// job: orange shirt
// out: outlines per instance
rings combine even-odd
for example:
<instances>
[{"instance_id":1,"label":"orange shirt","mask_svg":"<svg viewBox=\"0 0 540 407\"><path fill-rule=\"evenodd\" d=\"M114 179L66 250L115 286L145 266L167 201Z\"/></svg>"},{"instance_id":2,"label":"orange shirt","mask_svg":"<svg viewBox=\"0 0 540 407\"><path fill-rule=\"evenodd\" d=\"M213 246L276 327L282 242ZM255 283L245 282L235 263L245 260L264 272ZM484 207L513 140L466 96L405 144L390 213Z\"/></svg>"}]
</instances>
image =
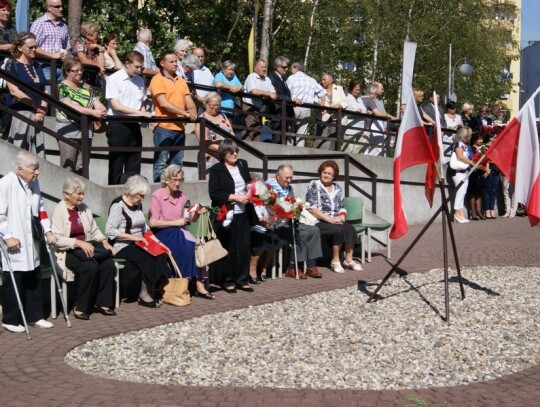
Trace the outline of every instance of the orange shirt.
<instances>
[{"instance_id":1,"label":"orange shirt","mask_svg":"<svg viewBox=\"0 0 540 407\"><path fill-rule=\"evenodd\" d=\"M149 88L151 93L156 116L172 116L169 112L163 109L158 102L157 96L161 94L165 94L167 100L176 107L186 111L186 104L185 99L186 95L190 95L190 91L188 86L184 79L179 76L172 78L165 77L161 72L153 76ZM156 123L156 125L168 130L179 131L183 131L184 127L183 123Z\"/></svg>"}]
</instances>

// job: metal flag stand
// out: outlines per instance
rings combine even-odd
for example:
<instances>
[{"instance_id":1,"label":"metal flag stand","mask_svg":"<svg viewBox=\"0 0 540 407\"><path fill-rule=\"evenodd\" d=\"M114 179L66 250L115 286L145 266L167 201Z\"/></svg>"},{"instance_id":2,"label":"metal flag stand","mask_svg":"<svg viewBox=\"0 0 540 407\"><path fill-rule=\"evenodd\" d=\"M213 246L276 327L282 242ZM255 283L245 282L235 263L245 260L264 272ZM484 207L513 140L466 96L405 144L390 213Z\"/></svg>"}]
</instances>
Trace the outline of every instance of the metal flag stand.
<instances>
[{"instance_id":1,"label":"metal flag stand","mask_svg":"<svg viewBox=\"0 0 540 407\"><path fill-rule=\"evenodd\" d=\"M464 179L458 184L453 192L447 198L446 194L444 177L439 173L439 186L441 190L441 205L409 246L376 288L367 301L369 303L373 301L378 292L396 270L436 219L440 213L445 212L442 214L443 246L444 277L445 291L445 322L449 322L449 298L448 275L448 263L447 240L447 235L446 226L448 225L457 272L462 299L464 299L465 295L458 256L456 243L451 220L451 213L448 204L454 197L457 190L461 187L471 174L481 163L485 157L483 154L478 161L471 169Z\"/></svg>"},{"instance_id":2,"label":"metal flag stand","mask_svg":"<svg viewBox=\"0 0 540 407\"><path fill-rule=\"evenodd\" d=\"M23 307L20 296L18 290L15 278L13 274L13 270L7 247L2 239L0 239L0 248L2 251L6 260L8 270L6 271L10 274L12 283L15 293L18 305L20 311L24 326L27 335L27 339L30 340L31 338Z\"/></svg>"}]
</instances>

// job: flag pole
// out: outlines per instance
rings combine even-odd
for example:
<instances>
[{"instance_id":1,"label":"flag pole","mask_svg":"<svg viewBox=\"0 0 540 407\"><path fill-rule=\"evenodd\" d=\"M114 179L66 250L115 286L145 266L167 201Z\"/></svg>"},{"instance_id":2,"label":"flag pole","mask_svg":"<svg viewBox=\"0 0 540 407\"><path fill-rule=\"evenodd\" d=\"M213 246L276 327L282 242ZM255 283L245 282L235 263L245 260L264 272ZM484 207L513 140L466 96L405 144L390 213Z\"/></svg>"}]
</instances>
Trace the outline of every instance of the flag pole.
<instances>
[{"instance_id":1,"label":"flag pole","mask_svg":"<svg viewBox=\"0 0 540 407\"><path fill-rule=\"evenodd\" d=\"M384 285L394 272L395 273L399 266L404 260L425 233L431 226L435 220L448 204L454 198L457 191L463 185L470 175L481 163L485 157L484 153L471 169L464 179L457 185L455 189L448 197L444 198L442 203L430 219L415 238L406 249L405 251L386 275L376 288L375 290L370 296L367 301L368 304L373 301L379 291ZM461 295L465 295L463 291ZM456 248L454 253L457 253ZM454 246L455 244L455 238L454 240Z\"/></svg>"}]
</instances>

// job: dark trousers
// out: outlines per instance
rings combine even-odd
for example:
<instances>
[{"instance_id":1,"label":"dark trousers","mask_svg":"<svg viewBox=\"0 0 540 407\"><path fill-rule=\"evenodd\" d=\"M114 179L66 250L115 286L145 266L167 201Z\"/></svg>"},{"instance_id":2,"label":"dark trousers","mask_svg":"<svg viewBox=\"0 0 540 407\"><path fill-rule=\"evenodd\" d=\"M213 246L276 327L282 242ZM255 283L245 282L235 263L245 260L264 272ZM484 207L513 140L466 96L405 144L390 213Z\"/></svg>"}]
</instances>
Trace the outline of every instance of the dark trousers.
<instances>
[{"instance_id":1,"label":"dark trousers","mask_svg":"<svg viewBox=\"0 0 540 407\"><path fill-rule=\"evenodd\" d=\"M500 174L498 171L491 170L490 174L485 178L483 178L482 201L483 210L494 210L495 203L498 185L499 184Z\"/></svg>"},{"instance_id":2,"label":"dark trousers","mask_svg":"<svg viewBox=\"0 0 540 407\"><path fill-rule=\"evenodd\" d=\"M105 307L114 307L114 297L115 281L114 283L115 267L114 260L110 258L104 260L100 263L93 258L89 258L83 261L72 253L68 252L66 256L66 265L75 275L76 295L75 306L77 311L90 312L94 305Z\"/></svg>"},{"instance_id":3,"label":"dark trousers","mask_svg":"<svg viewBox=\"0 0 540 407\"><path fill-rule=\"evenodd\" d=\"M41 274L39 265L36 269L24 272L16 271L13 273L24 310L27 323L36 322L43 318ZM1 289L3 313L2 322L11 325L22 325L23 323L18 304L11 277L8 271L5 270Z\"/></svg>"},{"instance_id":4,"label":"dark trousers","mask_svg":"<svg viewBox=\"0 0 540 407\"><path fill-rule=\"evenodd\" d=\"M168 259L166 254L155 257L133 243L120 250L115 256L126 259L125 267L122 271L121 285L123 298L137 298L141 288L141 279L146 285L150 296L155 299L160 299L160 294L159 289L161 284L167 273L168 267L167 263Z\"/></svg>"},{"instance_id":5,"label":"dark trousers","mask_svg":"<svg viewBox=\"0 0 540 407\"><path fill-rule=\"evenodd\" d=\"M218 238L223 246L228 251L228 255L224 258L220 260L217 266L222 279L221 283L225 286L235 285L248 285L249 267L251 255L250 220L247 213L241 214L235 214L229 227L225 228L222 227L218 229L217 234Z\"/></svg>"},{"instance_id":6,"label":"dark trousers","mask_svg":"<svg viewBox=\"0 0 540 407\"><path fill-rule=\"evenodd\" d=\"M140 174L141 168L141 152L111 152L109 154L109 168L108 185L115 185L122 184L122 178L123 174L130 175ZM110 122L106 134L109 147L142 147L142 135L140 127L138 123L126 123Z\"/></svg>"}]
</instances>

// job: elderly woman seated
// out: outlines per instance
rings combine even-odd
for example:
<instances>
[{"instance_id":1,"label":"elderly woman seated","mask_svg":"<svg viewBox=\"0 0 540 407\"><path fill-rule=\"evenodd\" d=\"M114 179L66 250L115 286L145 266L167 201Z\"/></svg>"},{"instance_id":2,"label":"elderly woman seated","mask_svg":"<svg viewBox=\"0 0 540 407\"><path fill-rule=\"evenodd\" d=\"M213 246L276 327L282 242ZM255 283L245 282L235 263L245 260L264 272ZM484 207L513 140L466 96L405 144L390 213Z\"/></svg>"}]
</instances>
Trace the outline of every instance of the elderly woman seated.
<instances>
[{"instance_id":1,"label":"elderly woman seated","mask_svg":"<svg viewBox=\"0 0 540 407\"><path fill-rule=\"evenodd\" d=\"M179 188L184 181L184 172L180 166L173 164L165 168L161 176L161 187L152 194L151 206L149 213L149 223L158 239L169 248L184 278L196 279L196 295L212 301L215 297L206 290L204 282L207 278L207 271L205 267L197 268L195 261L195 239L189 232L184 229L185 225L198 219L200 212L188 212L186 205L188 201L185 195Z\"/></svg>"},{"instance_id":2,"label":"elderly woman seated","mask_svg":"<svg viewBox=\"0 0 540 407\"><path fill-rule=\"evenodd\" d=\"M138 304L150 308L155 308L161 305L160 293L159 289L166 275L168 269L167 262L168 257L165 253L157 255L152 254L141 246L148 247L151 239L158 241L151 233L146 223L141 203L145 195L151 191L147 179L139 175L135 175L127 179L122 195L113 201L109 210L109 216L106 226L106 235L113 240L117 257L125 259L126 263L122 275L122 281L125 292L125 297L131 298L134 290L138 291Z\"/></svg>"},{"instance_id":3,"label":"elderly woman seated","mask_svg":"<svg viewBox=\"0 0 540 407\"><path fill-rule=\"evenodd\" d=\"M345 221L346 215L346 211L344 207L343 190L335 181L339 174L339 168L336 162L329 160L322 162L318 169L319 180L311 181L306 192L306 200L310 205L309 211L320 221L315 225L319 228L322 237L330 238L332 243L332 258L330 266L331 270L337 273L343 273L346 268L355 271L362 271L361 265L353 260L353 250L357 240L357 235L354 227ZM342 266L340 259L340 251L343 246L345 253L345 258Z\"/></svg>"},{"instance_id":4,"label":"elderly woman seated","mask_svg":"<svg viewBox=\"0 0 540 407\"><path fill-rule=\"evenodd\" d=\"M91 211L83 202L86 187L83 182L76 178L68 178L63 184L63 200L57 204L53 211L52 220L52 231L57 239L55 246L57 262L64 275L75 274L76 296L73 313L77 319L88 320L91 312L95 311L107 316L117 315L114 309L114 282L115 266L113 258L114 250L96 224Z\"/></svg>"}]
</instances>

